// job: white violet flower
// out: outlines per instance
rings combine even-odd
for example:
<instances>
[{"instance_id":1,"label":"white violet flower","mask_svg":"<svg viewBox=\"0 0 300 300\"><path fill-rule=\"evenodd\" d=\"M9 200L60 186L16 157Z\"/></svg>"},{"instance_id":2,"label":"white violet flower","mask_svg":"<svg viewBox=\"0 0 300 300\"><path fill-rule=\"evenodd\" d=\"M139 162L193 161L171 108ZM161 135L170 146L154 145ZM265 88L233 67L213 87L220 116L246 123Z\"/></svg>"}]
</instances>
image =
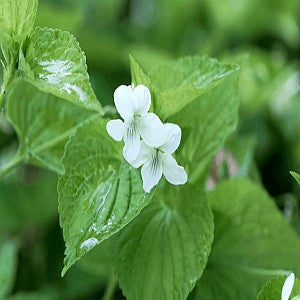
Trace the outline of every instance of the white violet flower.
<instances>
[{"instance_id":1,"label":"white violet flower","mask_svg":"<svg viewBox=\"0 0 300 300\"><path fill-rule=\"evenodd\" d=\"M282 300L288 300L292 292L294 284L295 278L295 277L294 273L291 273L286 279L282 288L281 299Z\"/></svg>"},{"instance_id":2,"label":"white violet flower","mask_svg":"<svg viewBox=\"0 0 300 300\"><path fill-rule=\"evenodd\" d=\"M135 87L122 85L115 90L114 97L115 106L118 112L124 121L118 119L109 121L106 126L107 132L114 140L119 141L124 140L125 145L123 151L123 156L129 163L136 159L140 151L141 139L141 136L146 144L152 147L157 147L164 142L166 135L163 124L157 115L153 113L148 113L151 105L151 95L149 89L143 85L138 85Z\"/></svg>"},{"instance_id":3,"label":"white violet flower","mask_svg":"<svg viewBox=\"0 0 300 300\"><path fill-rule=\"evenodd\" d=\"M143 181L143 187L146 192L150 192L153 187L157 185L163 174L167 181L172 184L177 185L185 184L187 181L187 174L182 166L179 166L176 161L173 157L172 154L176 151L180 144L181 138L181 130L179 126L175 124L168 123L164 125L167 135L165 141L160 146L156 147L152 147L148 146L146 142L141 142L141 149L139 154L135 161L131 162L131 164L134 168L138 168L142 166L141 172Z\"/></svg>"}]
</instances>

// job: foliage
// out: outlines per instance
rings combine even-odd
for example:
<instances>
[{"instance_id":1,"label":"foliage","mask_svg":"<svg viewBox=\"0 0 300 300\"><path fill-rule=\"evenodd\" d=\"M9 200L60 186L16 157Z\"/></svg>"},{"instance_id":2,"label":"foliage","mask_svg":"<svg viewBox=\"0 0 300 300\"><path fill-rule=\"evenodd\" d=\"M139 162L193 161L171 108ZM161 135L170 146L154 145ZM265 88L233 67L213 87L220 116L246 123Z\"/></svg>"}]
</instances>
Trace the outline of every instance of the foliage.
<instances>
[{"instance_id":1,"label":"foliage","mask_svg":"<svg viewBox=\"0 0 300 300\"><path fill-rule=\"evenodd\" d=\"M0 43L1 47L0 104L0 298L9 299L128 299L255 299L279 299L285 276L292 271L300 275L300 205L299 201L300 167L300 88L299 66L296 61L299 48L298 4L296 0L278 1L245 0L236 2L182 0L120 1L22 0L0 0ZM111 139L105 127L109 121L118 117L111 98L118 85L145 85L150 91L152 100L150 110L164 122L178 124L182 133L181 144L173 156L189 175L186 185L172 185L163 179L149 194L144 189L141 173L122 157L122 144ZM292 297L298 294L299 282L297 278Z\"/></svg>"},{"instance_id":2,"label":"foliage","mask_svg":"<svg viewBox=\"0 0 300 300\"><path fill-rule=\"evenodd\" d=\"M197 287L197 294L206 299L214 299L222 297L222 299L253 299L264 282L270 277L293 269L298 274L300 270L298 251L300 244L297 234L292 230L274 205L272 199L258 186L244 179L236 179L225 181L209 194L209 198L215 217L215 235L212 250L206 270Z\"/></svg>"},{"instance_id":3,"label":"foliage","mask_svg":"<svg viewBox=\"0 0 300 300\"><path fill-rule=\"evenodd\" d=\"M282 288L286 278L286 276L279 276L281 277L277 277L270 280L266 283L258 294L257 297L258 300L276 299L280 299L281 295ZM294 299L292 298L300 295L300 283L299 279L296 279L290 298Z\"/></svg>"},{"instance_id":4,"label":"foliage","mask_svg":"<svg viewBox=\"0 0 300 300\"><path fill-rule=\"evenodd\" d=\"M125 296L131 299L171 299L175 298L185 299L200 277L206 265L213 236L213 217L205 195L195 186L188 186L184 188L174 188L164 184L156 193L152 202L132 223L121 232L114 252L116 268L119 275L120 284ZM188 194L188 204L185 198ZM132 282L137 283L132 286Z\"/></svg>"}]
</instances>

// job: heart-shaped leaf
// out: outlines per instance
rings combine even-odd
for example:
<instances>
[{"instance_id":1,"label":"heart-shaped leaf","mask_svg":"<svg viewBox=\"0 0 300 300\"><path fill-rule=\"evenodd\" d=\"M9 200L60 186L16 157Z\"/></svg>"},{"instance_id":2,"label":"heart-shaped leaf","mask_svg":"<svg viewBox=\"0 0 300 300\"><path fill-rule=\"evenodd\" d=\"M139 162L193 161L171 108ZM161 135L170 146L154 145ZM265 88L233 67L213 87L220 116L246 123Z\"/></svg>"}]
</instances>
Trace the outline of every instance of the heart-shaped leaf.
<instances>
[{"instance_id":1,"label":"heart-shaped leaf","mask_svg":"<svg viewBox=\"0 0 300 300\"><path fill-rule=\"evenodd\" d=\"M105 126L107 121L97 118L79 128L67 145L63 163L65 173L60 176L58 185L60 222L63 231L66 248L65 266L63 274L82 256L103 241L120 230L136 217L144 207L149 204L152 194L146 194L142 187L142 180L139 171L132 168L126 162L121 162L122 156L120 146L108 136Z\"/></svg>"},{"instance_id":2,"label":"heart-shaped leaf","mask_svg":"<svg viewBox=\"0 0 300 300\"><path fill-rule=\"evenodd\" d=\"M38 88L46 93L50 93L58 97L69 101L87 109L93 110L98 112L102 112L102 108L95 95L91 87L87 71L86 58L77 41L70 33L57 29L42 28L38 27L31 34L29 43L24 51L24 56L20 55L20 68L24 77Z\"/></svg>"}]
</instances>

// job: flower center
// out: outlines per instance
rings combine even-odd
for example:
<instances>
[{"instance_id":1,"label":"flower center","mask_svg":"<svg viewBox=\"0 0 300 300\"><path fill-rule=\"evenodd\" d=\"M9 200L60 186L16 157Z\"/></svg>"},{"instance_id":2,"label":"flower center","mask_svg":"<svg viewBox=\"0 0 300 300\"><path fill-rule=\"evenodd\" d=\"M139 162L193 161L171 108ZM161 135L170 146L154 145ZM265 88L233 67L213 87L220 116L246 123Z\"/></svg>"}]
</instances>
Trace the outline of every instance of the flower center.
<instances>
[{"instance_id":1,"label":"flower center","mask_svg":"<svg viewBox=\"0 0 300 300\"><path fill-rule=\"evenodd\" d=\"M159 149L155 149L154 153L152 154L151 161L151 173L152 175L156 174L156 171L158 167L159 161Z\"/></svg>"},{"instance_id":2,"label":"flower center","mask_svg":"<svg viewBox=\"0 0 300 300\"><path fill-rule=\"evenodd\" d=\"M135 136L137 129L137 120L134 118L130 124L127 129L126 136L128 140L134 139L132 138Z\"/></svg>"}]
</instances>

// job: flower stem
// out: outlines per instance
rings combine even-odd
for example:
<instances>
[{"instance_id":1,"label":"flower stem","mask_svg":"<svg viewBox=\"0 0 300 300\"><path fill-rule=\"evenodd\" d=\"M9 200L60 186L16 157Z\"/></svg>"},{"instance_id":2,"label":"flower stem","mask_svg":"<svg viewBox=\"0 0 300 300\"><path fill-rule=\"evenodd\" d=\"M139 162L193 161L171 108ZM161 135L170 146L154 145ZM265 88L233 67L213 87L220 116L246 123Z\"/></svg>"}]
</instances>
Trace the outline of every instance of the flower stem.
<instances>
[{"instance_id":1,"label":"flower stem","mask_svg":"<svg viewBox=\"0 0 300 300\"><path fill-rule=\"evenodd\" d=\"M116 276L113 274L112 274L109 281L107 286L103 297L102 300L111 300L114 295L115 291L116 290L118 281Z\"/></svg>"}]
</instances>

